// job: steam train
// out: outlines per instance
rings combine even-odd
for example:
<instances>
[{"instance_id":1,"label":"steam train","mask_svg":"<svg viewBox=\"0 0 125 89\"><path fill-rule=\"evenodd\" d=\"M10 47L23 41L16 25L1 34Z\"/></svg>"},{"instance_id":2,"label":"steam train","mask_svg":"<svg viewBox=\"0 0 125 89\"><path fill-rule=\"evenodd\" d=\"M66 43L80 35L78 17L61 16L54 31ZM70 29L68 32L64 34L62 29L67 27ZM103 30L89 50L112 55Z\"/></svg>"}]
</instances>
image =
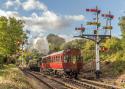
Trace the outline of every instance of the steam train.
<instances>
[{"instance_id":1,"label":"steam train","mask_svg":"<svg viewBox=\"0 0 125 89\"><path fill-rule=\"evenodd\" d=\"M50 54L43 57L42 58L40 65L40 71L43 72L53 73L53 74L62 76L65 75L70 77L77 78L78 75L83 66L83 59L81 55L81 51L78 49L68 49L64 50Z\"/></svg>"}]
</instances>

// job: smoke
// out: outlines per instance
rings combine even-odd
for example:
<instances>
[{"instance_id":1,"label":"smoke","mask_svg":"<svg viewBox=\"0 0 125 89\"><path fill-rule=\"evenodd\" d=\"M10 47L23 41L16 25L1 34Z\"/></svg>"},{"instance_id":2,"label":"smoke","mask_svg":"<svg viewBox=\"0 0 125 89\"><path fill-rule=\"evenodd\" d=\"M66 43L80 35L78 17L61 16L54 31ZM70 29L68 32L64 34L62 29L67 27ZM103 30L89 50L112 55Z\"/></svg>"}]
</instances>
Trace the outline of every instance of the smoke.
<instances>
[{"instance_id":1,"label":"smoke","mask_svg":"<svg viewBox=\"0 0 125 89\"><path fill-rule=\"evenodd\" d=\"M48 42L46 38L47 37L36 37L38 38L34 39L33 44L33 49L35 49L40 53L44 54L44 55L48 54L49 50L49 47Z\"/></svg>"}]
</instances>

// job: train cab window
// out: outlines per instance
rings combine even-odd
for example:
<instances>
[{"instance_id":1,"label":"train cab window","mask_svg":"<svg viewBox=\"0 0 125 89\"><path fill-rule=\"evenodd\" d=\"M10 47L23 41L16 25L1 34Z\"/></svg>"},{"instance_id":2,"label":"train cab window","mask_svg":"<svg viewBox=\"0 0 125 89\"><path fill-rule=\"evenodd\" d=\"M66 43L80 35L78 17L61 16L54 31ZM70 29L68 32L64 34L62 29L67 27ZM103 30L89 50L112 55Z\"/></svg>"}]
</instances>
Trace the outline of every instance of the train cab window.
<instances>
[{"instance_id":1,"label":"train cab window","mask_svg":"<svg viewBox=\"0 0 125 89\"><path fill-rule=\"evenodd\" d=\"M83 59L83 57L79 55L78 57L77 55L77 60L80 61L84 60Z\"/></svg>"},{"instance_id":2,"label":"train cab window","mask_svg":"<svg viewBox=\"0 0 125 89\"><path fill-rule=\"evenodd\" d=\"M71 56L67 55L64 56L64 61L66 62L70 62L71 60Z\"/></svg>"},{"instance_id":3,"label":"train cab window","mask_svg":"<svg viewBox=\"0 0 125 89\"><path fill-rule=\"evenodd\" d=\"M80 56L76 56L77 61L78 60L81 60L81 57Z\"/></svg>"},{"instance_id":4,"label":"train cab window","mask_svg":"<svg viewBox=\"0 0 125 89\"><path fill-rule=\"evenodd\" d=\"M72 56L72 62L75 63L77 59L77 57L76 56Z\"/></svg>"}]
</instances>

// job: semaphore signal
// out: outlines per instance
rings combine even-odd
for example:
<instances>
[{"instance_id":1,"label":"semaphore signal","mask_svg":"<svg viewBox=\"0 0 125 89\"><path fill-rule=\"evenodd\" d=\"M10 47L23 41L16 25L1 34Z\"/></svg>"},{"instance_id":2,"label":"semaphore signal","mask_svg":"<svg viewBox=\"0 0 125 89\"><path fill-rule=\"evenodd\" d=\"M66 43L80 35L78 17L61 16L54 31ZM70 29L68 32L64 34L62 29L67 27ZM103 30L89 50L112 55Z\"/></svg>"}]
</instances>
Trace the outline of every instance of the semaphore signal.
<instances>
[{"instance_id":1,"label":"semaphore signal","mask_svg":"<svg viewBox=\"0 0 125 89\"><path fill-rule=\"evenodd\" d=\"M74 36L77 37L89 39L95 42L96 46L95 44L96 52L96 61L95 59L96 64L96 68L95 75L96 73L96 78L100 78L100 72L101 74L100 65L100 61L99 52L100 48L99 44L101 43L102 39L110 38L111 36L111 31L113 28L111 24L111 20L112 21L114 17L111 13L110 10L108 14L101 14L101 10L96 6L96 8L86 9L86 12L93 13L95 13L95 16L94 21L90 21L86 23L88 27L89 26L94 26L97 28L95 29L87 29L81 25L81 27L79 28L75 28L75 30L79 30L81 34L78 36ZM102 26L102 30L101 27L102 23L98 20L102 17L103 17L105 21L105 26ZM102 49L103 51L107 50L107 49L103 47ZM89 31L89 33L85 32L88 31Z\"/></svg>"}]
</instances>

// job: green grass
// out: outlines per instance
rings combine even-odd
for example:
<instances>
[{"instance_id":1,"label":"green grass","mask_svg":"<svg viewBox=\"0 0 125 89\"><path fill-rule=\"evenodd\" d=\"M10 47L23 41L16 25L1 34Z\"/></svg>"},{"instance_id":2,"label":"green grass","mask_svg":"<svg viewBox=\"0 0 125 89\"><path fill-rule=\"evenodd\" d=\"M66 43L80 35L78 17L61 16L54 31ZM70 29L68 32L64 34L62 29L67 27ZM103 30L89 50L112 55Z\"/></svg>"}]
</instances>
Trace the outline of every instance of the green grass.
<instances>
[{"instance_id":1,"label":"green grass","mask_svg":"<svg viewBox=\"0 0 125 89\"><path fill-rule=\"evenodd\" d=\"M29 83L26 79L24 75L22 73L17 67L16 69L16 66L12 64L8 65L3 65L5 66L1 69L0 70L0 89L33 89Z\"/></svg>"}]
</instances>

